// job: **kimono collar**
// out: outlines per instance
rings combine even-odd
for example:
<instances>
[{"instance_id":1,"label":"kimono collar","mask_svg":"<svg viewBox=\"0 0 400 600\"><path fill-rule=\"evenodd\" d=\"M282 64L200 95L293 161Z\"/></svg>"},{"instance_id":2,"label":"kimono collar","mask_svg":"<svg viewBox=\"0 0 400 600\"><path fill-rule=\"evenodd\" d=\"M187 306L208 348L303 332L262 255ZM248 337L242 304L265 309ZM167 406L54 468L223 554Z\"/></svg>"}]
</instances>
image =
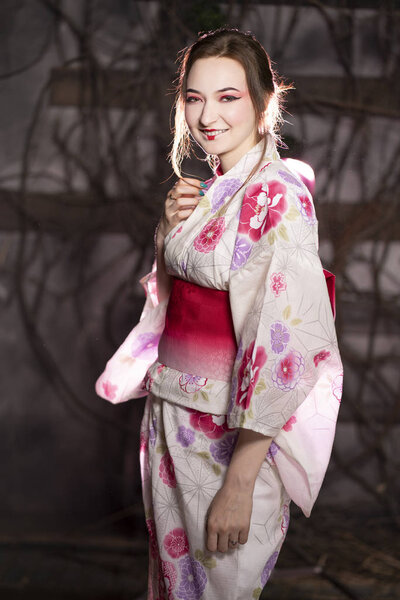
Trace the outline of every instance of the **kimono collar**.
<instances>
[{"instance_id":1,"label":"kimono collar","mask_svg":"<svg viewBox=\"0 0 400 600\"><path fill-rule=\"evenodd\" d=\"M244 155L239 160L234 166L225 173L223 173L220 165L216 168L215 173L218 181L218 177L231 177L240 173L246 172L249 173L259 160L263 149L264 140L262 139ZM277 151L275 142L273 138L270 134L267 134L267 143L264 155L265 159L275 160L279 159L279 155Z\"/></svg>"}]
</instances>

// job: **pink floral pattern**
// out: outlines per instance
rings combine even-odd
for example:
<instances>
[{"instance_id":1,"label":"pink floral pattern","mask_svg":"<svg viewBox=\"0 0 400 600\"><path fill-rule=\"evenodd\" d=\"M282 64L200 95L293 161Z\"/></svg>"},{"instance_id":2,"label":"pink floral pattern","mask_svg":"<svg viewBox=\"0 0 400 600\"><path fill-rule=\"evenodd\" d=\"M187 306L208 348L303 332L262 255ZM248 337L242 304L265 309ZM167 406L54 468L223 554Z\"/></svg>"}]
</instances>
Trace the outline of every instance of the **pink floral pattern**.
<instances>
[{"instance_id":1,"label":"pink floral pattern","mask_svg":"<svg viewBox=\"0 0 400 600\"><path fill-rule=\"evenodd\" d=\"M225 415L220 416L202 412L193 409L189 409L192 414L190 416L190 424L194 429L203 433L209 438L213 439L217 439L224 435L224 433L230 430L226 423Z\"/></svg>"},{"instance_id":2,"label":"pink floral pattern","mask_svg":"<svg viewBox=\"0 0 400 600\"><path fill-rule=\"evenodd\" d=\"M225 230L225 221L224 217L218 217L210 220L201 231L195 239L193 245L195 249L199 252L205 253L209 253L215 249L223 234Z\"/></svg>"},{"instance_id":3,"label":"pink floral pattern","mask_svg":"<svg viewBox=\"0 0 400 600\"><path fill-rule=\"evenodd\" d=\"M294 415L292 415L282 428L286 431L291 431L293 427L293 426L297 421L296 416Z\"/></svg>"},{"instance_id":4,"label":"pink floral pattern","mask_svg":"<svg viewBox=\"0 0 400 600\"><path fill-rule=\"evenodd\" d=\"M162 480L164 484L171 488L176 488L176 479L173 461L168 451L162 456L160 463L159 470L159 476Z\"/></svg>"},{"instance_id":5,"label":"pink floral pattern","mask_svg":"<svg viewBox=\"0 0 400 600\"><path fill-rule=\"evenodd\" d=\"M342 395L343 379L343 374L338 374L334 379L332 383L332 392L334 396L338 401L340 404Z\"/></svg>"},{"instance_id":6,"label":"pink floral pattern","mask_svg":"<svg viewBox=\"0 0 400 600\"><path fill-rule=\"evenodd\" d=\"M277 180L273 180L268 183L255 183L247 186L243 201L238 230L239 233L247 233L253 242L257 241L272 228L276 227L282 219L282 215L286 212L288 205L285 195L286 191L286 186Z\"/></svg>"},{"instance_id":7,"label":"pink floral pattern","mask_svg":"<svg viewBox=\"0 0 400 600\"><path fill-rule=\"evenodd\" d=\"M146 525L148 530L150 543L150 548L151 556L155 559L157 558L159 554L157 540L155 525L154 521L152 518L148 518L147 520L146 518Z\"/></svg>"},{"instance_id":8,"label":"pink floral pattern","mask_svg":"<svg viewBox=\"0 0 400 600\"><path fill-rule=\"evenodd\" d=\"M170 557L175 558L179 558L189 552L189 544L187 536L183 528L175 528L166 535L164 539L164 547L168 553Z\"/></svg>"},{"instance_id":9,"label":"pink floral pattern","mask_svg":"<svg viewBox=\"0 0 400 600\"><path fill-rule=\"evenodd\" d=\"M331 355L329 351L323 350L316 354L313 359L315 367L317 367L320 362L325 360L329 358Z\"/></svg>"},{"instance_id":10,"label":"pink floral pattern","mask_svg":"<svg viewBox=\"0 0 400 600\"><path fill-rule=\"evenodd\" d=\"M207 384L207 378L202 377L189 374L182 374L179 379L179 385L182 391L189 393L194 393L198 391Z\"/></svg>"},{"instance_id":11,"label":"pink floral pattern","mask_svg":"<svg viewBox=\"0 0 400 600\"><path fill-rule=\"evenodd\" d=\"M304 359L298 351L291 349L283 358L278 360L275 365L272 376L272 380L277 388L281 389L284 391L288 391L294 388L297 384L305 368Z\"/></svg>"},{"instance_id":12,"label":"pink floral pattern","mask_svg":"<svg viewBox=\"0 0 400 600\"><path fill-rule=\"evenodd\" d=\"M254 340L248 347L245 352L240 365L238 373L238 385L236 397L236 404L241 406L246 410L249 406L253 392L259 378L261 367L265 364L267 357L265 350L262 346L258 346L254 358L253 357L255 344Z\"/></svg>"},{"instance_id":13,"label":"pink floral pattern","mask_svg":"<svg viewBox=\"0 0 400 600\"><path fill-rule=\"evenodd\" d=\"M171 600L174 598L172 593L177 581L177 572L176 568L172 562L168 561L162 561L162 571L164 578L168 580L168 599Z\"/></svg>"},{"instance_id":14,"label":"pink floral pattern","mask_svg":"<svg viewBox=\"0 0 400 600\"><path fill-rule=\"evenodd\" d=\"M108 380L102 384L103 390L105 395L107 399L111 400L115 399L117 390L118 390L118 386L113 384Z\"/></svg>"},{"instance_id":15,"label":"pink floral pattern","mask_svg":"<svg viewBox=\"0 0 400 600\"><path fill-rule=\"evenodd\" d=\"M310 199L307 195L302 195L297 197L296 201L299 209L305 221L310 225L316 224L316 218L313 205Z\"/></svg>"},{"instance_id":16,"label":"pink floral pattern","mask_svg":"<svg viewBox=\"0 0 400 600\"><path fill-rule=\"evenodd\" d=\"M270 286L272 291L277 298L283 290L284 291L285 291L287 287L285 276L282 272L276 272L271 275L270 280Z\"/></svg>"}]
</instances>

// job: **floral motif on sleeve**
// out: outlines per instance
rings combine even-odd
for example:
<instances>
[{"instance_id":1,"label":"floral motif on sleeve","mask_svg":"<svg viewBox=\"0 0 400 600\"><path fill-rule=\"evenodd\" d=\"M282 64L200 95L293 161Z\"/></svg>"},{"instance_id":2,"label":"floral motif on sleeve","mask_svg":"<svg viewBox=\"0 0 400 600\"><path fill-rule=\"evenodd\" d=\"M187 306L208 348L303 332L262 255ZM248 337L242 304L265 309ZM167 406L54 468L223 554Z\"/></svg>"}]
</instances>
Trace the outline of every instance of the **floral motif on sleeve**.
<instances>
[{"instance_id":1,"label":"floral motif on sleeve","mask_svg":"<svg viewBox=\"0 0 400 600\"><path fill-rule=\"evenodd\" d=\"M276 322L271 325L270 331L271 345L272 351L276 354L281 354L285 350L290 339L289 331L285 325L280 322Z\"/></svg>"},{"instance_id":2,"label":"floral motif on sleeve","mask_svg":"<svg viewBox=\"0 0 400 600\"><path fill-rule=\"evenodd\" d=\"M251 400L251 398L259 378L261 367L265 364L267 357L265 350L262 346L258 346L254 356L255 340L248 347L245 352L240 365L238 375L238 386L236 394L236 404L242 406L245 410L249 408Z\"/></svg>"},{"instance_id":3,"label":"floral motif on sleeve","mask_svg":"<svg viewBox=\"0 0 400 600\"><path fill-rule=\"evenodd\" d=\"M274 228L281 222L282 218L288 207L288 203L285 196L286 190L286 186L277 180L273 180L268 183L258 183L250 184L246 189L243 201L238 230L239 233L246 233L254 243L257 241L272 228Z\"/></svg>"},{"instance_id":4,"label":"floral motif on sleeve","mask_svg":"<svg viewBox=\"0 0 400 600\"><path fill-rule=\"evenodd\" d=\"M285 276L282 272L274 272L270 277L270 285L271 289L275 296L276 297L278 297L282 291L286 291L287 287Z\"/></svg>"},{"instance_id":5,"label":"floral motif on sleeve","mask_svg":"<svg viewBox=\"0 0 400 600\"><path fill-rule=\"evenodd\" d=\"M112 400L116 397L116 393L118 389L118 386L113 384L108 380L105 382L103 382L102 387L103 387L104 395L105 395L107 399Z\"/></svg>"},{"instance_id":6,"label":"floral motif on sleeve","mask_svg":"<svg viewBox=\"0 0 400 600\"><path fill-rule=\"evenodd\" d=\"M300 353L296 350L290 349L288 353L282 358L276 361L272 376L272 381L276 387L284 391L292 390L297 384L304 371L305 367L304 359Z\"/></svg>"},{"instance_id":7,"label":"floral motif on sleeve","mask_svg":"<svg viewBox=\"0 0 400 600\"><path fill-rule=\"evenodd\" d=\"M187 536L183 528L175 528L166 535L164 539L164 547L168 553L170 557L175 559L181 557L189 552L189 544Z\"/></svg>"},{"instance_id":8,"label":"floral motif on sleeve","mask_svg":"<svg viewBox=\"0 0 400 600\"><path fill-rule=\"evenodd\" d=\"M212 219L207 223L194 240L193 244L195 249L199 252L205 253L209 253L215 249L223 234L225 230L225 221L224 217L218 217Z\"/></svg>"},{"instance_id":9,"label":"floral motif on sleeve","mask_svg":"<svg viewBox=\"0 0 400 600\"><path fill-rule=\"evenodd\" d=\"M300 212L304 220L310 225L314 225L316 222L316 218L313 204L309 197L306 194L296 197L296 202Z\"/></svg>"},{"instance_id":10,"label":"floral motif on sleeve","mask_svg":"<svg viewBox=\"0 0 400 600\"><path fill-rule=\"evenodd\" d=\"M262 586L265 586L276 564L279 553L278 551L275 551L272 555L268 560L265 566L261 575L261 582Z\"/></svg>"},{"instance_id":11,"label":"floral motif on sleeve","mask_svg":"<svg viewBox=\"0 0 400 600\"><path fill-rule=\"evenodd\" d=\"M332 383L332 392L335 397L338 401L340 404L341 400L343 383L343 375L342 373L337 375L334 379Z\"/></svg>"},{"instance_id":12,"label":"floral motif on sleeve","mask_svg":"<svg viewBox=\"0 0 400 600\"><path fill-rule=\"evenodd\" d=\"M331 353L329 351L323 350L316 354L313 359L315 367L317 367L320 362L325 360L329 358L331 355Z\"/></svg>"},{"instance_id":13,"label":"floral motif on sleeve","mask_svg":"<svg viewBox=\"0 0 400 600\"><path fill-rule=\"evenodd\" d=\"M172 598L172 592L176 584L177 578L177 572L175 566L172 562L168 561L162 561L162 573L164 577L168 580L168 593L170 598Z\"/></svg>"},{"instance_id":14,"label":"floral motif on sleeve","mask_svg":"<svg viewBox=\"0 0 400 600\"><path fill-rule=\"evenodd\" d=\"M139 357L145 360L152 357L157 348L158 344L161 334L159 333L148 332L139 335L133 342L131 346L131 353L132 357Z\"/></svg>"},{"instance_id":15,"label":"floral motif on sleeve","mask_svg":"<svg viewBox=\"0 0 400 600\"><path fill-rule=\"evenodd\" d=\"M176 479L173 461L171 456L168 450L162 457L160 462L159 471L159 476L162 480L164 484L165 484L169 487L174 488L176 487Z\"/></svg>"},{"instance_id":16,"label":"floral motif on sleeve","mask_svg":"<svg viewBox=\"0 0 400 600\"><path fill-rule=\"evenodd\" d=\"M224 202L228 199L240 188L241 184L241 180L236 178L232 178L230 179L222 179L221 182L216 184L212 197L212 201L211 212L214 213L222 206Z\"/></svg>"},{"instance_id":17,"label":"floral motif on sleeve","mask_svg":"<svg viewBox=\"0 0 400 600\"><path fill-rule=\"evenodd\" d=\"M283 427L284 430L287 431L291 431L293 427L293 426L297 421L296 416L294 415L292 415Z\"/></svg>"}]
</instances>

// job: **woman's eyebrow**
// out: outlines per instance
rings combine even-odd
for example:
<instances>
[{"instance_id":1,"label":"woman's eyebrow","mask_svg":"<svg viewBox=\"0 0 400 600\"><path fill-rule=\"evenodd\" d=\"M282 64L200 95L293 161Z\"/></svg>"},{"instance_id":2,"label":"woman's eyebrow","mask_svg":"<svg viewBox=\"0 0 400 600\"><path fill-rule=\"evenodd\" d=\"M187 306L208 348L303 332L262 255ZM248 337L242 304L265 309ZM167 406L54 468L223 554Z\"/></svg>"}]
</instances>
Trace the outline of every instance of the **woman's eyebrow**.
<instances>
[{"instance_id":1,"label":"woman's eyebrow","mask_svg":"<svg viewBox=\"0 0 400 600\"><path fill-rule=\"evenodd\" d=\"M219 93L227 91L232 90L239 92L241 91L233 87L226 87L216 91L216 93ZM194 93L201 94L201 92L197 90L190 88L189 87L186 91L186 93L190 93L188 92Z\"/></svg>"}]
</instances>

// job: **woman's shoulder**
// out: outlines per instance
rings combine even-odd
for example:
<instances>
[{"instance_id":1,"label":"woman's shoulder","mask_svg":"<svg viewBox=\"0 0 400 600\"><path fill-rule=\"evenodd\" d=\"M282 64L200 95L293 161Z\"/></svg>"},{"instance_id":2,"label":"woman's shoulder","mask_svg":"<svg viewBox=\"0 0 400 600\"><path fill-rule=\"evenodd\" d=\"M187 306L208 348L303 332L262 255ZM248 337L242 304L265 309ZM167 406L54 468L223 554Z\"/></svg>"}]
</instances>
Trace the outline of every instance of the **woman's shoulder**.
<instances>
[{"instance_id":1,"label":"woman's shoulder","mask_svg":"<svg viewBox=\"0 0 400 600\"><path fill-rule=\"evenodd\" d=\"M283 159L280 158L272 160L266 160L261 166L257 174L251 183L254 183L270 185L274 182L278 183L283 186L288 192L292 192L296 195L305 195L310 196L313 190L315 181L314 172L310 165L299 160L293 159Z\"/></svg>"}]
</instances>

